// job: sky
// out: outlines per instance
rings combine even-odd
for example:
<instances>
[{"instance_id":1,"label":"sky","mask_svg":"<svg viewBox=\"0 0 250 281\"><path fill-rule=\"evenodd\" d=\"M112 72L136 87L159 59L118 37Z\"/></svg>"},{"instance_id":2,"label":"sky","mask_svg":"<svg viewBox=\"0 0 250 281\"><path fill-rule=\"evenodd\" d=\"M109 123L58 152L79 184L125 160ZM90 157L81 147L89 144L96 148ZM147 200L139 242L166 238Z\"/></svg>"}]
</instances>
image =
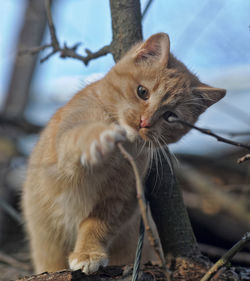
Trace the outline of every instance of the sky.
<instances>
[{"instance_id":1,"label":"sky","mask_svg":"<svg viewBox=\"0 0 250 281\"><path fill-rule=\"evenodd\" d=\"M250 118L245 120L234 113L239 109L245 111L246 117L250 116L249 108L250 104L250 21L249 15L250 7L250 0L209 0L205 1L195 0L177 0L173 1L159 0L154 0L143 22L143 33L144 39L157 32L166 32L170 35L171 51L205 82L214 86L227 89L227 97L202 116L198 124L202 126L220 129L242 130L249 129ZM33 99L37 102L36 106L27 111L27 116L31 116L36 123L45 123L58 106L68 100L73 94L87 83L103 76L114 64L111 54L90 62L87 68L81 62L70 59L60 59L56 54L43 64L37 63L35 74L32 84ZM56 0L61 3L57 5L53 12L53 16L58 38L61 43L66 42L70 46L78 42L82 43L78 53L84 53L85 47L94 51L111 42L112 37L109 4L109 0ZM22 16L25 10L26 0L8 0L1 3L0 34L0 104L6 92L11 72L11 66L15 53L15 46L20 28ZM179 151L202 153L205 146L207 151L218 151L222 149L222 145L196 132L192 132L172 149ZM48 30L43 42L47 44L50 40ZM233 112L226 104L230 104L236 108ZM142 0L141 5L143 10L147 1ZM46 51L40 54L40 58L46 56ZM47 105L45 110L43 103ZM50 101L51 105L46 104Z\"/></svg>"}]
</instances>

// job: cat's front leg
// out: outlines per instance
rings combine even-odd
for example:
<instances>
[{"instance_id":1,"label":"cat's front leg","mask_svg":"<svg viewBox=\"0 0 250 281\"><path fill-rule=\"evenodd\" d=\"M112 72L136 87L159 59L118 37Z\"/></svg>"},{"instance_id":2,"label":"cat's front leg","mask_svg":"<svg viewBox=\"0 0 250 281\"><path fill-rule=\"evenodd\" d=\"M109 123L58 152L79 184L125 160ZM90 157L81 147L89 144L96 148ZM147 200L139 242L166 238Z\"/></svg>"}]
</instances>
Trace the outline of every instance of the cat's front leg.
<instances>
[{"instance_id":1,"label":"cat's front leg","mask_svg":"<svg viewBox=\"0 0 250 281\"><path fill-rule=\"evenodd\" d=\"M74 249L70 255L68 260L69 262L69 266L72 270L76 270L80 269L87 274L90 274L97 271L100 266L107 266L110 252L110 247L114 239L122 228L129 220L136 209L137 201L134 192L126 195L126 200L123 200L119 197L111 197L105 200L98 202L95 207L87 218L83 220L79 226L77 237Z\"/></svg>"},{"instance_id":2,"label":"cat's front leg","mask_svg":"<svg viewBox=\"0 0 250 281\"><path fill-rule=\"evenodd\" d=\"M81 156L81 162L83 166L84 167L93 166L97 166L103 163L110 155L114 150L117 143L120 142L124 142L126 139L126 132L122 127L118 126L114 126L114 128L110 128L102 131L96 139L95 139L91 142L89 147L84 150Z\"/></svg>"},{"instance_id":3,"label":"cat's front leg","mask_svg":"<svg viewBox=\"0 0 250 281\"><path fill-rule=\"evenodd\" d=\"M77 270L81 269L83 273L90 274L96 272L100 266L104 266L104 267L108 265L107 245L107 237L108 227L104 222L97 218L86 218L80 225L78 231L76 244L74 250L69 257L69 266L71 270Z\"/></svg>"},{"instance_id":4,"label":"cat's front leg","mask_svg":"<svg viewBox=\"0 0 250 281\"><path fill-rule=\"evenodd\" d=\"M126 141L126 131L122 127L112 124L107 124L100 122L83 122L59 134L57 146L58 164L59 171L64 173L66 175L72 176L79 172L79 168L83 166L87 170L90 168L100 167L111 154L115 151L117 143Z\"/></svg>"}]
</instances>

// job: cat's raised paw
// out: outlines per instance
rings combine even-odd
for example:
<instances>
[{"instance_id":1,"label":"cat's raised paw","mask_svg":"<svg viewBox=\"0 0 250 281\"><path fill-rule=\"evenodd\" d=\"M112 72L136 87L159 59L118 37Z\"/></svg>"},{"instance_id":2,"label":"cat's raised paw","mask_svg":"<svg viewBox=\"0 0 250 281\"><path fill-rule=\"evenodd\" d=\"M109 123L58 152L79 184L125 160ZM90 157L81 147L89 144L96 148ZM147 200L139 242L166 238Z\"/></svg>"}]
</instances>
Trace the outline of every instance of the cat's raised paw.
<instances>
[{"instance_id":1,"label":"cat's raised paw","mask_svg":"<svg viewBox=\"0 0 250 281\"><path fill-rule=\"evenodd\" d=\"M122 128L118 126L114 128L116 129L110 129L103 131L100 135L98 140L95 140L91 143L89 152L87 153L83 153L81 157L81 162L83 166L88 166L88 164L94 165L99 163L108 155L113 151L117 143L126 141L127 137L126 136L126 131Z\"/></svg>"},{"instance_id":2,"label":"cat's raised paw","mask_svg":"<svg viewBox=\"0 0 250 281\"><path fill-rule=\"evenodd\" d=\"M69 258L69 265L70 269L74 271L77 270L81 269L85 274L91 274L97 271L102 266L104 267L108 265L108 259L106 254L95 253L87 254L81 253L83 254L76 253L72 253Z\"/></svg>"}]
</instances>

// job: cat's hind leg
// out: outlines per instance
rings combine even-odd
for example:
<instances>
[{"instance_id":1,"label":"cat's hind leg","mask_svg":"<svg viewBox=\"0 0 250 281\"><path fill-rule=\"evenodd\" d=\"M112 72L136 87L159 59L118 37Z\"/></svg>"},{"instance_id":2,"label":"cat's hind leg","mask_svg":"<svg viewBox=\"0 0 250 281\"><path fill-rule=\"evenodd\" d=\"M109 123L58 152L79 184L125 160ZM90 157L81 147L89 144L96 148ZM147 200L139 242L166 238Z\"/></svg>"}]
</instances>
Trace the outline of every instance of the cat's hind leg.
<instances>
[{"instance_id":1,"label":"cat's hind leg","mask_svg":"<svg viewBox=\"0 0 250 281\"><path fill-rule=\"evenodd\" d=\"M51 240L49 239L45 239L45 237L38 236L31 238L31 251L33 262L34 269L35 273L49 272L53 272L64 269L68 268L67 261L67 254L65 250L61 244L60 246L60 242L55 239Z\"/></svg>"}]
</instances>

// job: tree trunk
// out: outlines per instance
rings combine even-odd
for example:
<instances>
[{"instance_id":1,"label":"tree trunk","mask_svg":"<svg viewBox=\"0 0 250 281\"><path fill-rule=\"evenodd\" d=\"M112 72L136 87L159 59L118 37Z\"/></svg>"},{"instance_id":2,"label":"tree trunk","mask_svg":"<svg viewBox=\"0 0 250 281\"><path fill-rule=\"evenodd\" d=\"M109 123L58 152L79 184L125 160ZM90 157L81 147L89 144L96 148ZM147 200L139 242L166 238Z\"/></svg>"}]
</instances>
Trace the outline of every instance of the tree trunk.
<instances>
[{"instance_id":1,"label":"tree trunk","mask_svg":"<svg viewBox=\"0 0 250 281\"><path fill-rule=\"evenodd\" d=\"M176 180L174 175L171 175L171 171L166 159L162 163L158 163L158 174L156 171L156 165L154 165L146 182L146 188L149 195L150 204L152 215L156 224L164 253L166 259L168 255L175 257L180 256L184 257L200 255L200 253L189 219L186 209L184 205L180 188ZM163 155L161 159L164 159Z\"/></svg>"},{"instance_id":2,"label":"tree trunk","mask_svg":"<svg viewBox=\"0 0 250 281\"><path fill-rule=\"evenodd\" d=\"M19 51L28 49L32 47L39 46L41 43L45 28L46 24L46 16L44 4L44 0L28 0L27 3L27 7L18 43L17 50L10 83L3 111L4 116L11 118L18 118L22 117L28 99L31 80L33 75L36 62L37 58L37 54L33 56L29 55L18 56Z\"/></svg>"},{"instance_id":3,"label":"tree trunk","mask_svg":"<svg viewBox=\"0 0 250 281\"><path fill-rule=\"evenodd\" d=\"M110 0L110 5L112 21L112 31L113 35L112 46L112 54L115 61L119 60L131 47L133 45L137 42L142 40L141 12L140 4L140 0Z\"/></svg>"},{"instance_id":4,"label":"tree trunk","mask_svg":"<svg viewBox=\"0 0 250 281\"><path fill-rule=\"evenodd\" d=\"M199 254L198 246L195 239L179 187L176 183L171 191L169 188L172 180L169 166L166 160L162 157L164 173L160 182L157 178L157 174L154 169L152 169L148 178L146 185L149 190L155 185L155 181L158 181L154 189L158 192L152 192L150 199L150 205L153 217L157 227L165 257L169 254L173 256L187 256ZM141 13L139 0L110 0L110 4L112 21L112 30L113 34L112 51L113 56L116 61L122 57L131 46L142 39ZM158 163L158 167L161 167L161 163Z\"/></svg>"}]
</instances>

